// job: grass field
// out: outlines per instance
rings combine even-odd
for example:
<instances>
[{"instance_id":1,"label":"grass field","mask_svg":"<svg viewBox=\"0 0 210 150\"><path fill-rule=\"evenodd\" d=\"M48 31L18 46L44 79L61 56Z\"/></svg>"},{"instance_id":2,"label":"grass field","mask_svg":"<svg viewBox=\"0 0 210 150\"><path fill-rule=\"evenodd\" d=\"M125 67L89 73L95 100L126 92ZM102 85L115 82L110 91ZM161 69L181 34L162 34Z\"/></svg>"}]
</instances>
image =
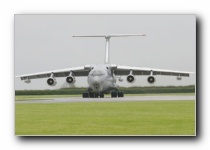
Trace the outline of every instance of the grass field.
<instances>
[{"instance_id":1,"label":"grass field","mask_svg":"<svg viewBox=\"0 0 210 150\"><path fill-rule=\"evenodd\" d=\"M94 102L54 103L16 103L15 105L15 134L18 135L190 135L195 136L195 100L183 100L181 101L150 101L128 102Z\"/></svg>"},{"instance_id":2,"label":"grass field","mask_svg":"<svg viewBox=\"0 0 210 150\"><path fill-rule=\"evenodd\" d=\"M38 100L42 99L41 100L49 99L58 98L73 97L80 97L83 95L17 95L19 96L15 96L15 101L24 100L33 100L40 99Z\"/></svg>"}]
</instances>

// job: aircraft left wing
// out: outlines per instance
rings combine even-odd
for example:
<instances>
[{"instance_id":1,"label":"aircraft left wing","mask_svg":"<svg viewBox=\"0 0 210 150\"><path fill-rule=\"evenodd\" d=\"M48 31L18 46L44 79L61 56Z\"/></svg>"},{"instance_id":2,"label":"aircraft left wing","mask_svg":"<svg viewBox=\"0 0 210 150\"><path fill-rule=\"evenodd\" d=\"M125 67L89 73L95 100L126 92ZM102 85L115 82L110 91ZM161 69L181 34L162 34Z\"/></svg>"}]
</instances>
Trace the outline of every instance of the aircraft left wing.
<instances>
[{"instance_id":1,"label":"aircraft left wing","mask_svg":"<svg viewBox=\"0 0 210 150\"><path fill-rule=\"evenodd\" d=\"M117 65L115 69L114 70L115 75L128 75L132 73L132 75L161 75L173 76L182 77L182 76L185 77L189 77L191 73L192 74L195 72L189 72L181 71L171 70L159 69L151 68L135 67L125 66Z\"/></svg>"},{"instance_id":2,"label":"aircraft left wing","mask_svg":"<svg viewBox=\"0 0 210 150\"><path fill-rule=\"evenodd\" d=\"M25 80L26 82L31 79L47 78L54 77L52 78L61 77L66 77L70 75L73 76L87 76L89 72L89 70L85 69L85 66L81 66L79 67L69 68L58 70L54 70L50 71L42 72L35 73L22 75L16 76L15 77L22 79L20 80Z\"/></svg>"}]
</instances>

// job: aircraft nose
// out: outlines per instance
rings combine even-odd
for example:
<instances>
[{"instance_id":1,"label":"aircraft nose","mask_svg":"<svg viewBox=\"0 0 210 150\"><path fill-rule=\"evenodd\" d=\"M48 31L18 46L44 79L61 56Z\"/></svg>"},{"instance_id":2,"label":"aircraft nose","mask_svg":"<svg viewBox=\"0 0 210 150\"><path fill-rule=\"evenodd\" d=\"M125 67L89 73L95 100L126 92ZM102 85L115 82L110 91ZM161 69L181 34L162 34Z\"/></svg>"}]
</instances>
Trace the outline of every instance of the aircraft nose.
<instances>
[{"instance_id":1,"label":"aircraft nose","mask_svg":"<svg viewBox=\"0 0 210 150\"><path fill-rule=\"evenodd\" d=\"M100 84L101 83L99 77L94 77L93 82L95 84Z\"/></svg>"},{"instance_id":2,"label":"aircraft nose","mask_svg":"<svg viewBox=\"0 0 210 150\"><path fill-rule=\"evenodd\" d=\"M94 91L98 92L102 91L103 87L102 88L101 82L99 77L94 77L92 86L94 90Z\"/></svg>"}]
</instances>

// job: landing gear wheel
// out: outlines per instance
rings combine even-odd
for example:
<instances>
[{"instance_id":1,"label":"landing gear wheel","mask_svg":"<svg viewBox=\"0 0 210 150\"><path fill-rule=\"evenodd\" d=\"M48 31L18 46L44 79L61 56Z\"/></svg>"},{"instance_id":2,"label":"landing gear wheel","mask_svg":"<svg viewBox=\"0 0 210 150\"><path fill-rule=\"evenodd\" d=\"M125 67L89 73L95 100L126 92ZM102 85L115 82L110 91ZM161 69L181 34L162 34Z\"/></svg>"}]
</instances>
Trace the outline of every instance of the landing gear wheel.
<instances>
[{"instance_id":1,"label":"landing gear wheel","mask_svg":"<svg viewBox=\"0 0 210 150\"><path fill-rule=\"evenodd\" d=\"M124 93L121 91L118 92L118 97L124 97Z\"/></svg>"},{"instance_id":2,"label":"landing gear wheel","mask_svg":"<svg viewBox=\"0 0 210 150\"><path fill-rule=\"evenodd\" d=\"M94 92L90 92L89 95L90 98L95 98L95 93Z\"/></svg>"},{"instance_id":3,"label":"landing gear wheel","mask_svg":"<svg viewBox=\"0 0 210 150\"><path fill-rule=\"evenodd\" d=\"M89 93L88 92L84 92L83 94L83 98L89 98Z\"/></svg>"},{"instance_id":4,"label":"landing gear wheel","mask_svg":"<svg viewBox=\"0 0 210 150\"><path fill-rule=\"evenodd\" d=\"M95 98L98 98L99 94L100 93L95 93Z\"/></svg>"},{"instance_id":5,"label":"landing gear wheel","mask_svg":"<svg viewBox=\"0 0 210 150\"><path fill-rule=\"evenodd\" d=\"M83 94L83 98L100 98L98 97L103 98L104 98L104 93L102 92L98 93L92 92L84 92Z\"/></svg>"},{"instance_id":6,"label":"landing gear wheel","mask_svg":"<svg viewBox=\"0 0 210 150\"><path fill-rule=\"evenodd\" d=\"M118 92L114 91L111 92L111 97L114 98L112 97L117 97L118 96Z\"/></svg>"},{"instance_id":7,"label":"landing gear wheel","mask_svg":"<svg viewBox=\"0 0 210 150\"><path fill-rule=\"evenodd\" d=\"M100 94L100 98L104 98L104 93L101 92Z\"/></svg>"}]
</instances>

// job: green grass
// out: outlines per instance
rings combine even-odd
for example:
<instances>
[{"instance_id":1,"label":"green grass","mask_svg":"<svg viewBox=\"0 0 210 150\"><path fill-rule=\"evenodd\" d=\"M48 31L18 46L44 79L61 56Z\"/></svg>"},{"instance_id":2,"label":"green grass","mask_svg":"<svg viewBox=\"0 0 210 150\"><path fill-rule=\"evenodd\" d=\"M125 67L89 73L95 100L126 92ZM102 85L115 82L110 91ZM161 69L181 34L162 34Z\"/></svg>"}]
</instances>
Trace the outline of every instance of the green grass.
<instances>
[{"instance_id":1,"label":"green grass","mask_svg":"<svg viewBox=\"0 0 210 150\"><path fill-rule=\"evenodd\" d=\"M31 104L15 103L15 134L18 135L195 135L195 100L181 101L152 101L130 102L86 102L64 103L45 103Z\"/></svg>"},{"instance_id":2,"label":"green grass","mask_svg":"<svg viewBox=\"0 0 210 150\"><path fill-rule=\"evenodd\" d=\"M15 101L24 100L43 100L47 99L45 100L50 99L58 98L73 97L82 97L82 95L19 95L17 96L16 94L15 99Z\"/></svg>"}]
</instances>

